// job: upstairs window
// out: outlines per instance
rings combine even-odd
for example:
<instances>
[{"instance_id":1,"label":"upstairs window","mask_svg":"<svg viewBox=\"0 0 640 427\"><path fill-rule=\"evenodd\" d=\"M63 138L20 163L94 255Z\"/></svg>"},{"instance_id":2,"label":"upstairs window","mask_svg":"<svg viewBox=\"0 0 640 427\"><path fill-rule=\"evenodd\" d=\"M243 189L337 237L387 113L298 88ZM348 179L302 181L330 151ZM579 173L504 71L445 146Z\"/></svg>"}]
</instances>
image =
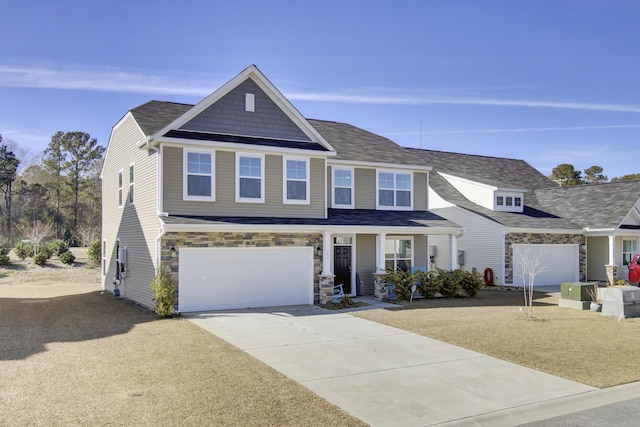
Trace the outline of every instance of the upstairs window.
<instances>
[{"instance_id":1,"label":"upstairs window","mask_svg":"<svg viewBox=\"0 0 640 427\"><path fill-rule=\"evenodd\" d=\"M129 190L128 203L133 205L134 201L134 166L132 163L129 168Z\"/></svg>"},{"instance_id":2,"label":"upstairs window","mask_svg":"<svg viewBox=\"0 0 640 427\"><path fill-rule=\"evenodd\" d=\"M284 199L284 203L301 204L309 204L309 159L285 157L284 160L284 184L283 189Z\"/></svg>"},{"instance_id":3,"label":"upstairs window","mask_svg":"<svg viewBox=\"0 0 640 427\"><path fill-rule=\"evenodd\" d=\"M332 204L334 208L354 208L353 195L353 169L337 168L333 167L333 195Z\"/></svg>"},{"instance_id":4,"label":"upstairs window","mask_svg":"<svg viewBox=\"0 0 640 427\"><path fill-rule=\"evenodd\" d=\"M214 201L214 176L213 172L214 157L214 153L209 151L184 150L183 167L184 172L183 181L183 198L186 200L193 200Z\"/></svg>"},{"instance_id":5,"label":"upstairs window","mask_svg":"<svg viewBox=\"0 0 640 427\"><path fill-rule=\"evenodd\" d=\"M236 156L236 202L264 202L264 166L263 168L264 158L262 155L245 154L238 153Z\"/></svg>"},{"instance_id":6,"label":"upstairs window","mask_svg":"<svg viewBox=\"0 0 640 427\"><path fill-rule=\"evenodd\" d=\"M377 207L383 209L406 209L412 207L412 175L409 173L402 173L386 171L378 171L377 178Z\"/></svg>"},{"instance_id":7,"label":"upstairs window","mask_svg":"<svg viewBox=\"0 0 640 427\"><path fill-rule=\"evenodd\" d=\"M121 169L118 174L118 206L122 208L123 202L123 172Z\"/></svg>"},{"instance_id":8,"label":"upstairs window","mask_svg":"<svg viewBox=\"0 0 640 427\"><path fill-rule=\"evenodd\" d=\"M498 211L507 212L514 212L519 213L523 212L523 198L522 193L503 191L498 190L495 194L494 210Z\"/></svg>"}]
</instances>

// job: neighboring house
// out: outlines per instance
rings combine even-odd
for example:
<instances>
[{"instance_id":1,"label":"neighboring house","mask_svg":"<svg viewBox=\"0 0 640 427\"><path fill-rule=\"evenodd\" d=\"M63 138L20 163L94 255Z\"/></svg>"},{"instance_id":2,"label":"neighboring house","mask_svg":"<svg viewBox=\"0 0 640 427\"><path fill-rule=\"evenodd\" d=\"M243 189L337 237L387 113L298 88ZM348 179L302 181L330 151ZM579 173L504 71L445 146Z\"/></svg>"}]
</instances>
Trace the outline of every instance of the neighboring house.
<instances>
[{"instance_id":1,"label":"neighboring house","mask_svg":"<svg viewBox=\"0 0 640 427\"><path fill-rule=\"evenodd\" d=\"M429 163L389 140L347 124L305 119L254 65L249 67L196 105L152 101L128 111L112 130L101 176L103 188L102 287L150 308L154 305L150 285L157 268L169 268L178 285L175 303L180 312L265 306L322 303L332 300L334 284L343 284L346 293L383 296L384 269L428 267L430 239L439 238L438 255L453 260L445 268L456 268L457 238L463 233L460 226L428 210Z\"/></svg>"},{"instance_id":2,"label":"neighboring house","mask_svg":"<svg viewBox=\"0 0 640 427\"><path fill-rule=\"evenodd\" d=\"M461 268L483 271L488 267L493 270L498 283L521 285L523 281L521 260L526 256L533 258L540 257L544 263L544 271L535 279L538 285L558 284L562 282L592 280L613 282L618 278L627 278L629 261L638 250L640 235L640 181L631 181L560 188L524 161L520 160L415 149L408 149L416 158L433 167L429 183L429 210L464 227L464 235L458 239L458 248L464 255L460 257ZM445 269L450 261L448 251L438 251L439 246L446 246L447 241L435 236L430 239L430 244L436 246L436 265Z\"/></svg>"}]
</instances>

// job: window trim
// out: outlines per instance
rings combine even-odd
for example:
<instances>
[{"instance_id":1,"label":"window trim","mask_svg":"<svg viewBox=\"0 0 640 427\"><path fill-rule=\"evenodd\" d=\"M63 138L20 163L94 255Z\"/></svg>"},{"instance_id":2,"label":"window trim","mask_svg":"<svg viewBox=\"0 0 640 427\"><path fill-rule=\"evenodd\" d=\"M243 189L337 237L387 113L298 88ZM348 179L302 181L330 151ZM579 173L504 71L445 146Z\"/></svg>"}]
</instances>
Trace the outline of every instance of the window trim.
<instances>
[{"instance_id":1,"label":"window trim","mask_svg":"<svg viewBox=\"0 0 640 427\"><path fill-rule=\"evenodd\" d=\"M332 208L345 209L355 209L355 173L354 168L346 167L340 167L332 166L332 183L331 196ZM351 192L351 204L337 204L336 201L335 192L336 188L349 188ZM348 171L351 173L351 187L336 186L336 180L335 176L337 170Z\"/></svg>"},{"instance_id":2,"label":"window trim","mask_svg":"<svg viewBox=\"0 0 640 427\"><path fill-rule=\"evenodd\" d=\"M411 264L409 268L415 267L415 244L413 236L401 236L396 235L394 236L387 236L385 240L385 244L391 240L395 241L404 240L409 240L411 243L411 256L409 259ZM396 244L394 248L394 256L393 260L395 269L397 270L397 262L400 260L405 260L408 258L398 258L395 256L399 253L397 251L399 246ZM385 257L384 261L385 265L386 270L386 263L388 259L386 256L386 247L385 249Z\"/></svg>"},{"instance_id":3,"label":"window trim","mask_svg":"<svg viewBox=\"0 0 640 427\"><path fill-rule=\"evenodd\" d=\"M121 209L123 206L124 199L123 194L123 171L121 168L118 173L118 205Z\"/></svg>"},{"instance_id":4,"label":"window trim","mask_svg":"<svg viewBox=\"0 0 640 427\"><path fill-rule=\"evenodd\" d=\"M108 268L107 261L107 239L103 239L102 242L102 277L106 277Z\"/></svg>"},{"instance_id":5,"label":"window trim","mask_svg":"<svg viewBox=\"0 0 640 427\"><path fill-rule=\"evenodd\" d=\"M216 172L215 161L215 150L213 150L185 148L183 150L183 200L188 201L206 201L211 202L215 201L215 176ZM209 154L211 157L211 174L189 174L188 169L188 153ZM211 180L211 196L192 196L188 194L188 175L210 176Z\"/></svg>"},{"instance_id":6,"label":"window trim","mask_svg":"<svg viewBox=\"0 0 640 427\"><path fill-rule=\"evenodd\" d=\"M502 212L521 213L524 211L524 193L515 191L510 191L498 190L493 192L493 201L494 211Z\"/></svg>"},{"instance_id":7,"label":"window trim","mask_svg":"<svg viewBox=\"0 0 640 427\"><path fill-rule=\"evenodd\" d=\"M376 169L376 210L414 210L414 179L412 171L408 171L384 169ZM394 206L384 206L380 204L380 173L390 173L394 175ZM409 206L397 206L397 199L396 195L398 190L397 185L397 175L408 175L410 180L410 202ZM402 189L400 191L407 191Z\"/></svg>"},{"instance_id":8,"label":"window trim","mask_svg":"<svg viewBox=\"0 0 640 427\"><path fill-rule=\"evenodd\" d=\"M310 159L307 157L283 156L283 168L282 172L283 182L283 204L299 204L310 205ZM306 184L306 199L302 200L300 199L288 199L287 194L287 183L289 180L287 177L287 161L301 161L305 162L306 166L306 176L305 180ZM303 180L297 179L292 179L292 181L301 181Z\"/></svg>"},{"instance_id":9,"label":"window trim","mask_svg":"<svg viewBox=\"0 0 640 427\"><path fill-rule=\"evenodd\" d=\"M265 155L261 154L242 152L236 152L235 160L236 158L235 185L235 201L239 203L265 203ZM240 192L240 179L245 178L258 179L255 177L240 177L240 159L243 157L256 158L260 159L260 167L261 171L260 182L260 190L261 198L241 197Z\"/></svg>"},{"instance_id":10,"label":"window trim","mask_svg":"<svg viewBox=\"0 0 640 427\"><path fill-rule=\"evenodd\" d=\"M638 252L638 240L633 238L622 238L621 241L621 246L622 264L624 267L628 267L633 259L633 258ZM624 249L624 245L625 241L632 242L632 246L635 246L635 250L629 251L625 251ZM629 260L628 264L626 261L624 255L626 254L630 254Z\"/></svg>"},{"instance_id":11,"label":"window trim","mask_svg":"<svg viewBox=\"0 0 640 427\"><path fill-rule=\"evenodd\" d=\"M129 193L127 199L127 204L132 205L135 203L135 197L134 193L135 185L135 164L133 163L129 165Z\"/></svg>"}]
</instances>

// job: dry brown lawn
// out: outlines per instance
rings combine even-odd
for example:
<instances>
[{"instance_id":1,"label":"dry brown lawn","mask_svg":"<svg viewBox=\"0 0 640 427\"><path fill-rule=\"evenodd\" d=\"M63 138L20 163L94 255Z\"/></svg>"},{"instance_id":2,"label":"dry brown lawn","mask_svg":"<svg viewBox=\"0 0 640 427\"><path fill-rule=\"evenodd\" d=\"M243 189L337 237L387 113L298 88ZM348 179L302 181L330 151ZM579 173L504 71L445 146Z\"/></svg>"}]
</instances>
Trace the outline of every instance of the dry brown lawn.
<instances>
[{"instance_id":1,"label":"dry brown lawn","mask_svg":"<svg viewBox=\"0 0 640 427\"><path fill-rule=\"evenodd\" d=\"M43 268L27 263L16 263L9 269L0 267L0 426L113 425L155 426L160 425L305 425L337 425L358 426L364 424L303 387L222 340L179 318L160 320L149 310L100 292L96 277L100 272L81 263L72 268L55 263Z\"/></svg>"},{"instance_id":2,"label":"dry brown lawn","mask_svg":"<svg viewBox=\"0 0 640 427\"><path fill-rule=\"evenodd\" d=\"M621 319L604 317L599 313L557 307L558 295L538 293L534 296L533 320L526 320L520 309L523 303L522 290L509 290L502 288L484 288L476 298L417 300L412 303L405 302L396 309L378 309L352 313L356 316L382 323L456 345L548 373L600 388L608 387L640 380L639 356L640 344L640 318Z\"/></svg>"}]
</instances>

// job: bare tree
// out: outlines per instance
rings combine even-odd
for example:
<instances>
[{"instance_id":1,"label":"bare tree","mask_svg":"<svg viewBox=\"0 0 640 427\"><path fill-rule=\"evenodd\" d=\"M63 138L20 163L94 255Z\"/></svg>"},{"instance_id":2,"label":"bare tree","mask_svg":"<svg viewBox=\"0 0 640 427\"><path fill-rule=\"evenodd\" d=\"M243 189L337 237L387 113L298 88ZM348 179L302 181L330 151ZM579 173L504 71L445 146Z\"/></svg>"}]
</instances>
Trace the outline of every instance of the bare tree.
<instances>
[{"instance_id":1,"label":"bare tree","mask_svg":"<svg viewBox=\"0 0 640 427\"><path fill-rule=\"evenodd\" d=\"M89 246L90 243L100 237L100 232L99 228L95 225L91 224L79 224L76 228L74 237L79 241L80 246L85 247Z\"/></svg>"},{"instance_id":2,"label":"bare tree","mask_svg":"<svg viewBox=\"0 0 640 427\"><path fill-rule=\"evenodd\" d=\"M533 294L535 281L538 275L546 270L546 265L545 261L546 257L546 253L539 251L532 251L529 246L525 246L523 250L518 252L518 255L515 261L521 270L523 286L524 305L525 317L528 320L533 318Z\"/></svg>"},{"instance_id":3,"label":"bare tree","mask_svg":"<svg viewBox=\"0 0 640 427\"><path fill-rule=\"evenodd\" d=\"M34 254L38 254L40 245L43 240L50 235L53 229L53 223L50 221L42 221L36 220L35 222L27 221L20 223L17 227L23 237L31 241L33 245Z\"/></svg>"}]
</instances>

